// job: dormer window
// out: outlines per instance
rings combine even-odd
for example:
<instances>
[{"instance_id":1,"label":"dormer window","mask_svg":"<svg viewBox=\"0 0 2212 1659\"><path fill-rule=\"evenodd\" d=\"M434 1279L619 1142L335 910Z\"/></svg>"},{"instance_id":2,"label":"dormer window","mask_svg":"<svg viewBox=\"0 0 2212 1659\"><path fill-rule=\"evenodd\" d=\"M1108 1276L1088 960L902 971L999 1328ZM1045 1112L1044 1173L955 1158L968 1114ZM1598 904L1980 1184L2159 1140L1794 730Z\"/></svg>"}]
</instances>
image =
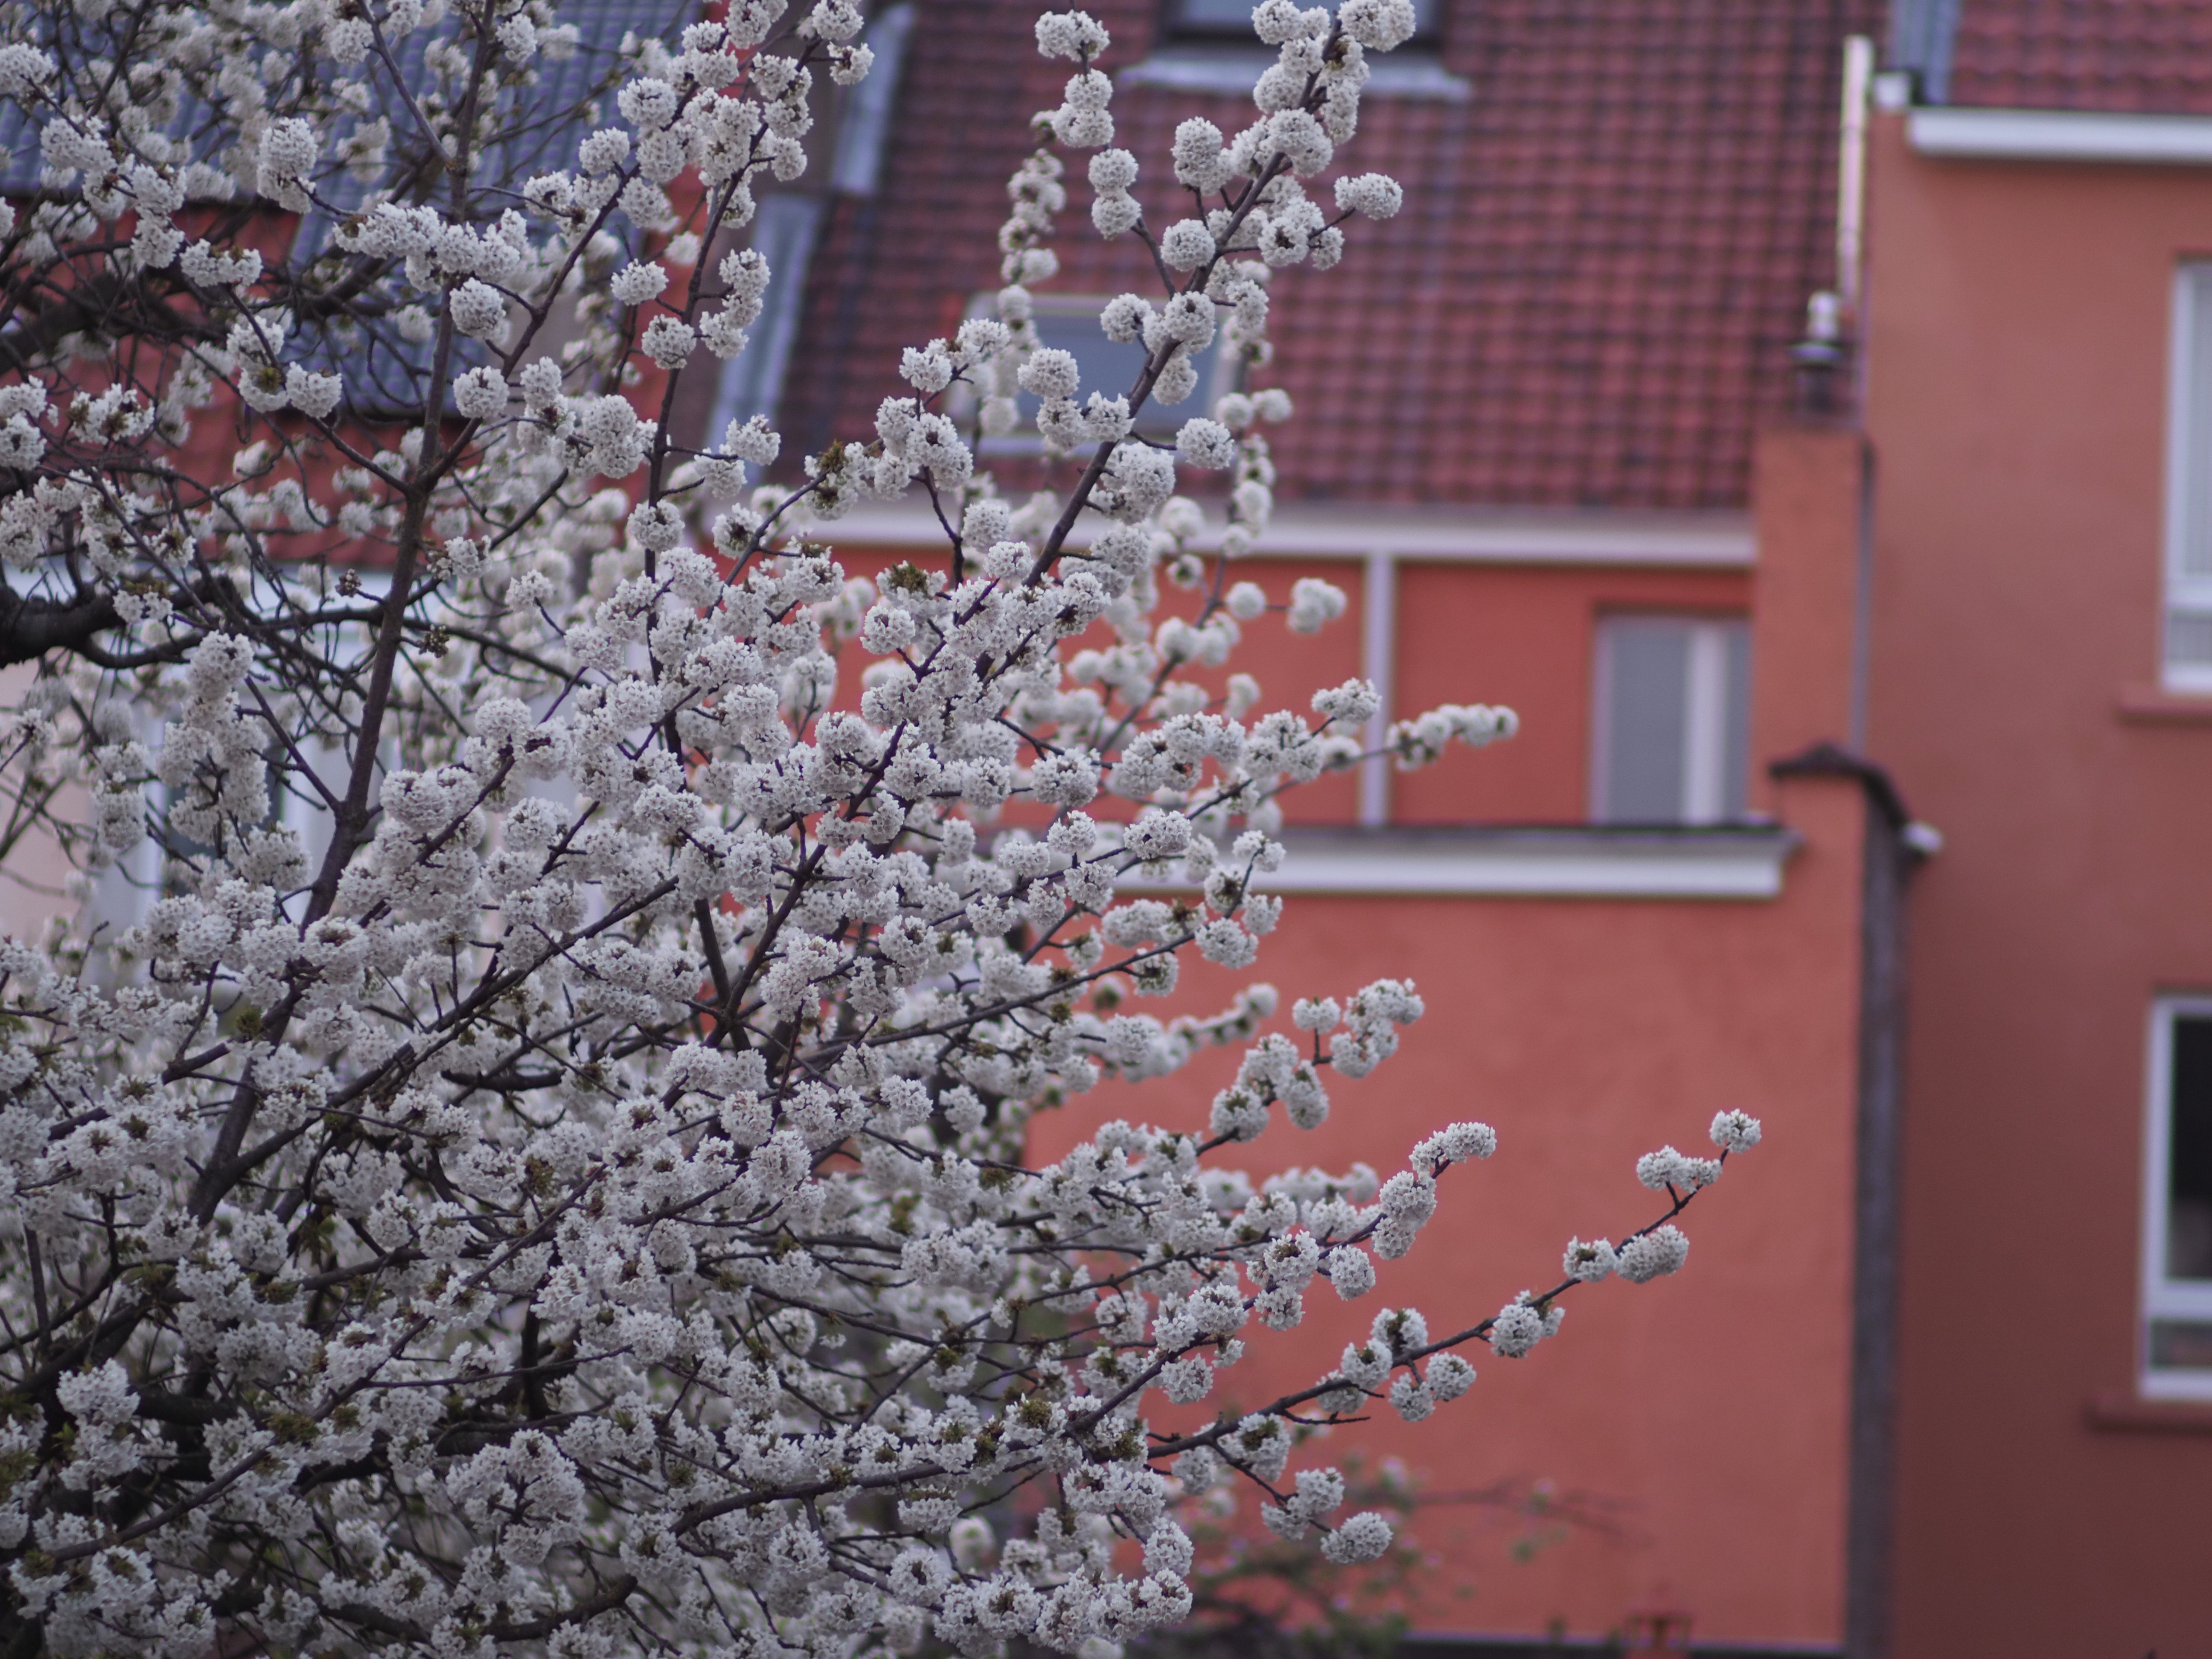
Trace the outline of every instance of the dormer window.
<instances>
[{"instance_id":1,"label":"dormer window","mask_svg":"<svg viewBox=\"0 0 2212 1659\"><path fill-rule=\"evenodd\" d=\"M1251 0L1166 0L1166 34L1179 40L1248 44L1254 43ZM1417 32L1407 46L1416 48L1435 46L1440 6L1437 0L1413 0ZM1337 9L1337 0L1319 0L1333 14Z\"/></svg>"},{"instance_id":2,"label":"dormer window","mask_svg":"<svg viewBox=\"0 0 2212 1659\"><path fill-rule=\"evenodd\" d=\"M1127 394L1144 368L1146 355L1140 343L1117 343L1104 337L1098 319L1107 297L1039 295L1033 301L1033 319L1041 347L1066 350L1075 357L1080 377L1079 402L1097 392L1111 397ZM1135 413L1135 434L1157 442L1171 441L1183 422L1194 416L1210 414L1218 396L1230 389L1218 335L1193 357L1199 383L1194 394L1172 405L1150 399ZM1017 396L1018 424L1011 434L982 441L986 453L1034 453L1042 447L1036 423L1040 401L1025 391ZM974 412L973 394L963 384L948 402L948 411L964 426ZM970 307L970 315L995 315L994 296L980 295Z\"/></svg>"}]
</instances>

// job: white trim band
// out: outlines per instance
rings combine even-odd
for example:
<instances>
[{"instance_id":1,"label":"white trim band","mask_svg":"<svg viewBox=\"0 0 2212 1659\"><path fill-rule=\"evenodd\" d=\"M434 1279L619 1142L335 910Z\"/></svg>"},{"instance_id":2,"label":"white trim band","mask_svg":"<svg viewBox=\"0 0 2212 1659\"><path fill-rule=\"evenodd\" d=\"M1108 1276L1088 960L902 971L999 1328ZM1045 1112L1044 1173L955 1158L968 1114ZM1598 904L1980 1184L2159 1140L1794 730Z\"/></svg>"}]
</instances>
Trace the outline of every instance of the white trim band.
<instances>
[{"instance_id":1,"label":"white trim band","mask_svg":"<svg viewBox=\"0 0 2212 1659\"><path fill-rule=\"evenodd\" d=\"M1255 887L1278 893L1382 896L1432 896L1758 901L1780 897L1785 865L1799 842L1789 830L1765 827L1702 830L1576 828L1553 830L1287 830L1283 836L1290 854L1279 871L1255 878ZM1130 891L1187 890L1192 884L1174 880L1149 883L1130 878L1119 884Z\"/></svg>"},{"instance_id":2,"label":"white trim band","mask_svg":"<svg viewBox=\"0 0 2212 1659\"><path fill-rule=\"evenodd\" d=\"M1259 77L1277 61L1274 52L1246 46L1163 46L1146 58L1119 71L1115 79L1119 86L1159 88L1184 92L1223 93L1249 98ZM1378 58L1369 61L1369 77L1363 89L1369 95L1466 102L1473 94L1468 77L1451 73L1431 54L1409 50L1404 57Z\"/></svg>"},{"instance_id":3,"label":"white trim band","mask_svg":"<svg viewBox=\"0 0 2212 1659\"><path fill-rule=\"evenodd\" d=\"M1352 561L1376 552L1415 562L1746 569L1755 564L1755 537L1748 514L1718 512L1639 513L1567 510L1512 513L1487 510L1292 503L1279 508L1250 556L1256 558L1319 558ZM945 532L923 501L866 506L808 532L817 539L848 547L945 549ZM1071 545L1087 546L1097 525L1085 525L1070 535ZM1205 551L1217 544L1218 526L1213 523L1195 544Z\"/></svg>"},{"instance_id":4,"label":"white trim band","mask_svg":"<svg viewBox=\"0 0 2212 1659\"><path fill-rule=\"evenodd\" d=\"M1915 152L1936 157L2099 163L2212 166L2212 117L1994 108L1929 106L1911 109L1906 116L1908 141Z\"/></svg>"}]
</instances>

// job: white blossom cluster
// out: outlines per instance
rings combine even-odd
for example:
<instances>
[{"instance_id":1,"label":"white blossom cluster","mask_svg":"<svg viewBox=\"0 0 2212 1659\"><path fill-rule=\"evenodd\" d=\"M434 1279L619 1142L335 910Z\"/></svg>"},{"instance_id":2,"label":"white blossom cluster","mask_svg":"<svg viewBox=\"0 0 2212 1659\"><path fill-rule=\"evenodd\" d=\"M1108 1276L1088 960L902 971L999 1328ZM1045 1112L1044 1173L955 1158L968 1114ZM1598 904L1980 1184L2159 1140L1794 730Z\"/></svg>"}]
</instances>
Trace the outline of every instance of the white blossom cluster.
<instances>
[{"instance_id":1,"label":"white blossom cluster","mask_svg":"<svg viewBox=\"0 0 2212 1659\"><path fill-rule=\"evenodd\" d=\"M1377 693L1357 680L1270 713L1249 675L1208 679L1270 611L1310 632L1342 615L1341 592L1304 580L1279 604L1228 568L1267 527L1274 472L1258 426L1291 417L1287 397L1243 382L1163 446L1133 437L1133 410L1192 395L1191 354L1227 330L1243 375L1264 365L1269 273L1345 257L1344 217L1397 210L1390 180L1347 175L1333 220L1306 191L1352 137L1367 59L1412 33L1407 0L1258 7L1255 27L1279 52L1243 134L1184 123L1171 161L1195 208L1158 238L1164 292L1106 306L1101 328L1147 351L1134 385L1094 389L1035 335L1031 286L1049 280L1066 148L1091 149L1102 229L1120 222L1137 163L1112 144L1106 31L1079 12L1043 18L1037 45L1077 70L1011 186L998 313L907 353L872 432L791 461L764 419L687 448L671 431L679 383L746 350L773 274L757 250L708 251L752 220L756 183L799 176L818 88L868 73L854 5L753 0L592 63L592 110L544 110L540 66L585 50L550 0L215 5L73 0L0 12L0 92L38 124L43 191L0 226L12 365L0 379L0 552L17 578L6 650L40 672L0 737L10 795L79 860L82 919L0 959L0 1619L23 1651L774 1656L1001 1650L1014 1638L1097 1659L1189 1610L1193 1547L1178 1507L1231 1480L1259 1488L1265 1525L1354 1564L1391 1542L1328 1467L1289 1469L1300 1425L1389 1407L1417 1422L1473 1384L1462 1346L1525 1352L1575 1281L1673 1272L1687 1245L1671 1221L1568 1251L1567 1283L1452 1334L1395 1308L1310 1389L1178 1431L1147 1413L1206 1401L1258 1331L1295 1330L1315 1290L1360 1298L1435 1217L1447 1171L1496 1151L1485 1125L1438 1129L1396 1170L1245 1175L1220 1154L1276 1127L1316 1127L1425 1010L1400 980L1279 1004L1259 982L1211 1018L1139 1012L1176 990L1184 954L1241 971L1280 921L1281 791L1359 762ZM1029 1120L1109 1079L1161 1079L1218 1045L1240 1055L1201 1132L1112 1122L1050 1165L1025 1155ZM848 578L822 533L858 500L912 492L943 517L948 557ZM1050 447L1090 454L1065 492L1006 501L974 458L1025 392ZM1449 707L1392 729L1401 765L1512 733L1510 710ZM1710 1162L1662 1149L1637 1168L1679 1211L1759 1128L1723 1113ZM523 177L501 169L516 127L574 115L573 157ZM1224 526L1177 491L1180 467L1228 474ZM414 376L397 407L356 380L375 350Z\"/></svg>"}]
</instances>

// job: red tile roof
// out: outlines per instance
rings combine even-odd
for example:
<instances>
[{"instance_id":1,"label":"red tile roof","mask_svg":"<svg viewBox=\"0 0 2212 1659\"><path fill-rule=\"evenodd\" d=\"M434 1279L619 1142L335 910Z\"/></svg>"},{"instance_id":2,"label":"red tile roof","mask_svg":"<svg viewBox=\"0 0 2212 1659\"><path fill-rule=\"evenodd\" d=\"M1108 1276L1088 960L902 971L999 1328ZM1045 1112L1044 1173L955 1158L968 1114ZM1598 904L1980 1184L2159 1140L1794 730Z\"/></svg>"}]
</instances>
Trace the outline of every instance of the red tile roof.
<instances>
[{"instance_id":1,"label":"red tile roof","mask_svg":"<svg viewBox=\"0 0 2212 1659\"><path fill-rule=\"evenodd\" d=\"M2129 112L2212 113L2212 0L1965 0L1952 48L1948 101L1965 105Z\"/></svg>"},{"instance_id":2,"label":"red tile roof","mask_svg":"<svg viewBox=\"0 0 2212 1659\"><path fill-rule=\"evenodd\" d=\"M1292 391L1300 411L1276 443L1285 491L1315 497L1626 507L1737 507L1746 501L1752 432L1788 401L1788 357L1811 291L1832 285L1835 134L1843 39L1876 27L1880 0L1452 0L1444 26L1444 65L1472 86L1463 102L1370 94L1346 164L1399 177L1409 199L1397 221L1352 226L1353 250L1335 272L1291 271L1276 281L1271 380ZM996 286L994 234L1031 111L1055 103L1066 66L1042 64L1030 46L1031 0L922 0L882 196L837 203L811 270L804 328L779 423L798 446L869 431L876 400L894 388L898 348L951 330L972 294ZM1175 123L1201 112L1231 131L1250 117L1249 100L1127 86L1116 92L1117 141L1136 152L1156 192ZM1063 293L1152 291L1140 247L1096 238L1079 158L1060 240ZM1115 36L1110 68L1143 58L1159 9L1152 0L1093 0Z\"/></svg>"}]
</instances>

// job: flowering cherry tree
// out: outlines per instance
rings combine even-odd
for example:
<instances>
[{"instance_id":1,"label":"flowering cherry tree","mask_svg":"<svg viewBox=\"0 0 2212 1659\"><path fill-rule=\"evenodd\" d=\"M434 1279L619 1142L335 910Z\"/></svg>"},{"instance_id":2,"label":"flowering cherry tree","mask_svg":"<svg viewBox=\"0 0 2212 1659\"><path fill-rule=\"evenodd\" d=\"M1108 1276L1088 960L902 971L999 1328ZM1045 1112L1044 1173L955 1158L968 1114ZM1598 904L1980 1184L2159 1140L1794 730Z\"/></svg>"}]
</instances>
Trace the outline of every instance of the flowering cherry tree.
<instances>
[{"instance_id":1,"label":"flowering cherry tree","mask_svg":"<svg viewBox=\"0 0 2212 1659\"><path fill-rule=\"evenodd\" d=\"M1345 608L1322 582L1273 597L1230 573L1267 525L1280 392L1260 390L1272 273L1337 264L1401 191L1371 173L1315 191L1352 136L1368 59L1411 34L1408 0L1258 7L1258 37L1279 50L1241 133L1185 121L1168 157L1189 216L1148 223L1114 133L1105 31L1080 12L1044 16L1036 44L1073 70L1011 185L997 313L908 351L874 428L781 472L767 421L678 442L678 388L745 350L774 272L743 243L758 188L800 173L817 77L850 85L871 67L852 5L755 0L595 58L568 108L545 90L591 52L547 0L39 0L0 9L0 95L40 146L40 183L0 212L0 657L39 665L4 738L10 794L79 860L83 914L39 945L0 944L0 1620L10 1654L490 1653L994 1651L1009 1637L1095 1656L1189 1608L1180 1504L1224 1480L1256 1487L1267 1527L1350 1564L1388 1547L1381 1516L1345 1513L1340 1472L1291 1463L1304 1427L1385 1407L1419 1420L1471 1385L1470 1346L1516 1357L1553 1332L1574 1283L1672 1273L1687 1249L1672 1218L1759 1129L1724 1112L1710 1160L1662 1149L1637 1167L1667 1212L1621 1242L1571 1242L1559 1285L1454 1330L1393 1307L1303 1389L1237 1418L1186 1411L1259 1334L1293 1332L1314 1290L1364 1297L1494 1134L1457 1122L1403 1150L1403 1168L1247 1176L1229 1156L1282 1119L1309 1130L1423 1011L1413 986L1315 987L1288 1012L1259 983L1211 1018L1127 1012L1175 991L1185 953L1241 970L1279 921L1279 791L1360 761L1376 694L1357 681L1257 717L1258 685L1210 674L1270 608L1310 631ZM1071 151L1086 151L1097 230L1144 240L1159 288L1105 305L1100 327L1145 352L1133 385L1092 388L1034 329ZM1243 1049L1203 1132L1115 1122L1045 1168L1024 1158L1029 1118L1109 1079L1164 1079L1211 1044ZM858 501L924 499L945 526L945 558L854 580L831 557L830 526ZM975 467L975 441L1020 419L1024 392L1064 489L1011 503ZM1401 765L1512 732L1509 711L1449 707L1388 730ZM1165 446L1133 435L1133 411L1188 400L1217 331L1241 379ZM1180 472L1226 475L1218 522L1176 491Z\"/></svg>"}]
</instances>

